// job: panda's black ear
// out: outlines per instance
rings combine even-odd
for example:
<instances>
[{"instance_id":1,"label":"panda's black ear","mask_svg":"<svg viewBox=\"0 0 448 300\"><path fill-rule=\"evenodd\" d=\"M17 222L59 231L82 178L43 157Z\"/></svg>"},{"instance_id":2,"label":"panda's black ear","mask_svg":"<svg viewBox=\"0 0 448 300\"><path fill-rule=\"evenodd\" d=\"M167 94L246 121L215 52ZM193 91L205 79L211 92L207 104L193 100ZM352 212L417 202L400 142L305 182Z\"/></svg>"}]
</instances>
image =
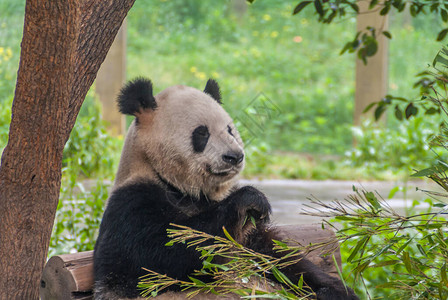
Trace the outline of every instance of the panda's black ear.
<instances>
[{"instance_id":1,"label":"panda's black ear","mask_svg":"<svg viewBox=\"0 0 448 300\"><path fill-rule=\"evenodd\" d=\"M208 94L220 104L222 104L221 99L221 95L219 86L217 82L213 79L209 79L206 84L204 91L204 93Z\"/></svg>"},{"instance_id":2,"label":"panda's black ear","mask_svg":"<svg viewBox=\"0 0 448 300\"><path fill-rule=\"evenodd\" d=\"M150 80L142 77L138 77L128 82L121 90L117 99L119 110L122 114L135 115L141 113L146 109L150 109L154 110L157 106L156 100L153 95L153 91L152 84Z\"/></svg>"}]
</instances>

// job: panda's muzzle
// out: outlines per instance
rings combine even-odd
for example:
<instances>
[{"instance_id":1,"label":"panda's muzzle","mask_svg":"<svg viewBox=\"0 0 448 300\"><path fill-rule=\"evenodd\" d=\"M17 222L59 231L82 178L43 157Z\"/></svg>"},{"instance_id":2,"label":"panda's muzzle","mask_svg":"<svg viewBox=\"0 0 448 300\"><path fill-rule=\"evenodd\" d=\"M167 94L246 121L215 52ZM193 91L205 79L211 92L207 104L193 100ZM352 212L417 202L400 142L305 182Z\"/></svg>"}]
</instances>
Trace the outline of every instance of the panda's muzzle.
<instances>
[{"instance_id":1,"label":"panda's muzzle","mask_svg":"<svg viewBox=\"0 0 448 300\"><path fill-rule=\"evenodd\" d=\"M222 156L222 160L228 164L233 165L231 166L236 166L242 162L244 158L244 153L242 152L229 152L223 155Z\"/></svg>"},{"instance_id":2,"label":"panda's muzzle","mask_svg":"<svg viewBox=\"0 0 448 300\"><path fill-rule=\"evenodd\" d=\"M227 171L217 172L213 171L210 165L207 165L207 172L208 172L213 175L215 176L224 177L229 175L231 170L233 169L231 169Z\"/></svg>"},{"instance_id":3,"label":"panda's muzzle","mask_svg":"<svg viewBox=\"0 0 448 300\"><path fill-rule=\"evenodd\" d=\"M242 168L240 168L244 159L244 153L242 152L229 152L221 156L223 162L225 163L225 167L221 167L217 170L213 170L211 166L209 165L208 164L206 168L209 173L215 176L224 177L237 174L240 170Z\"/></svg>"}]
</instances>

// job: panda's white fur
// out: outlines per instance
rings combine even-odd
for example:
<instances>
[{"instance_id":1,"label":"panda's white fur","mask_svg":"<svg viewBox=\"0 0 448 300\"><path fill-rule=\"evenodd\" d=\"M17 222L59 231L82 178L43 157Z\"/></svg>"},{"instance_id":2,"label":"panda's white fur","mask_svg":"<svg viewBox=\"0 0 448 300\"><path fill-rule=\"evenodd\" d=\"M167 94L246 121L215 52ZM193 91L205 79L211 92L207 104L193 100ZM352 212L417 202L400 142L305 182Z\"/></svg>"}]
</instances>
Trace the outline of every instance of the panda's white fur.
<instances>
[{"instance_id":1,"label":"panda's white fur","mask_svg":"<svg viewBox=\"0 0 448 300\"><path fill-rule=\"evenodd\" d=\"M242 140L231 118L218 102L209 95L192 87L177 85L168 88L155 96L157 107L154 111L149 108L140 112L136 113L136 119L131 124L127 135L113 189L128 185L142 178L153 180L160 183L157 173L181 191L196 197L202 192L209 198L218 201L224 199L236 183L236 175L244 168L244 162L236 166L230 166L223 163L221 156L230 151L239 151L244 153ZM210 132L210 136L205 152L198 154L191 151L191 134L195 128L202 124L206 124ZM214 173L228 172L228 176L216 176L210 173L209 166ZM227 133L229 125L233 135ZM172 126L172 124L179 124L179 126Z\"/></svg>"}]
</instances>

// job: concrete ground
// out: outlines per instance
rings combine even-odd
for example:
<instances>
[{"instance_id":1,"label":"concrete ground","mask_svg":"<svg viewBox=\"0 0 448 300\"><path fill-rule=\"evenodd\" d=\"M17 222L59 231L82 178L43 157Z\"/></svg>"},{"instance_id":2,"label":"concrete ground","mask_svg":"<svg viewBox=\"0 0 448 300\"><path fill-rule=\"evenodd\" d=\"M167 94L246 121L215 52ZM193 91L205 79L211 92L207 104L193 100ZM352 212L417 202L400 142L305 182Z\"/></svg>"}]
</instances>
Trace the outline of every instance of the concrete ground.
<instances>
[{"instance_id":1,"label":"concrete ground","mask_svg":"<svg viewBox=\"0 0 448 300\"><path fill-rule=\"evenodd\" d=\"M321 222L322 218L318 217L301 215L301 211L305 208L303 204L310 204L309 198L315 198L324 202L328 202L336 199L342 202L348 195L353 194L353 185L360 189L368 191L376 192L392 206L398 213L404 213L405 207L409 207L413 200L422 200L430 197L421 190L442 191L436 185L428 181L410 181L406 184L402 182L384 182L380 181L368 182L336 181L331 180L323 181L283 180L241 180L241 184L255 186L265 193L270 201L273 208L273 222L279 225L290 224L300 224ZM388 199L391 190L398 186L402 190L398 192L390 199ZM426 205L422 204L419 208L423 209Z\"/></svg>"}]
</instances>

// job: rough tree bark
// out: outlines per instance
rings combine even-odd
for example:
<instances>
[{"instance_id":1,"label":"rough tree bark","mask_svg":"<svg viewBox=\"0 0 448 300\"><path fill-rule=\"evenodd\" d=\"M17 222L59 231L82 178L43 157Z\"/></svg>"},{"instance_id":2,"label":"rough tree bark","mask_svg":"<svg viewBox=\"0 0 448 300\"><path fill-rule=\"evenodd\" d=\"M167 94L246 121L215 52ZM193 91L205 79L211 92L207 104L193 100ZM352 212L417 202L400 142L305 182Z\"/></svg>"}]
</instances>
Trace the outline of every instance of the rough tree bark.
<instances>
[{"instance_id":1,"label":"rough tree bark","mask_svg":"<svg viewBox=\"0 0 448 300\"><path fill-rule=\"evenodd\" d=\"M63 149L75 122L78 113L87 92L94 80L98 70L124 18L135 0L55 0L49 1L27 0L20 62L13 106L8 145L3 152L0 169L0 299L38 299L38 289L42 270L46 259L53 222L57 206L61 181L61 166Z\"/></svg>"}]
</instances>

